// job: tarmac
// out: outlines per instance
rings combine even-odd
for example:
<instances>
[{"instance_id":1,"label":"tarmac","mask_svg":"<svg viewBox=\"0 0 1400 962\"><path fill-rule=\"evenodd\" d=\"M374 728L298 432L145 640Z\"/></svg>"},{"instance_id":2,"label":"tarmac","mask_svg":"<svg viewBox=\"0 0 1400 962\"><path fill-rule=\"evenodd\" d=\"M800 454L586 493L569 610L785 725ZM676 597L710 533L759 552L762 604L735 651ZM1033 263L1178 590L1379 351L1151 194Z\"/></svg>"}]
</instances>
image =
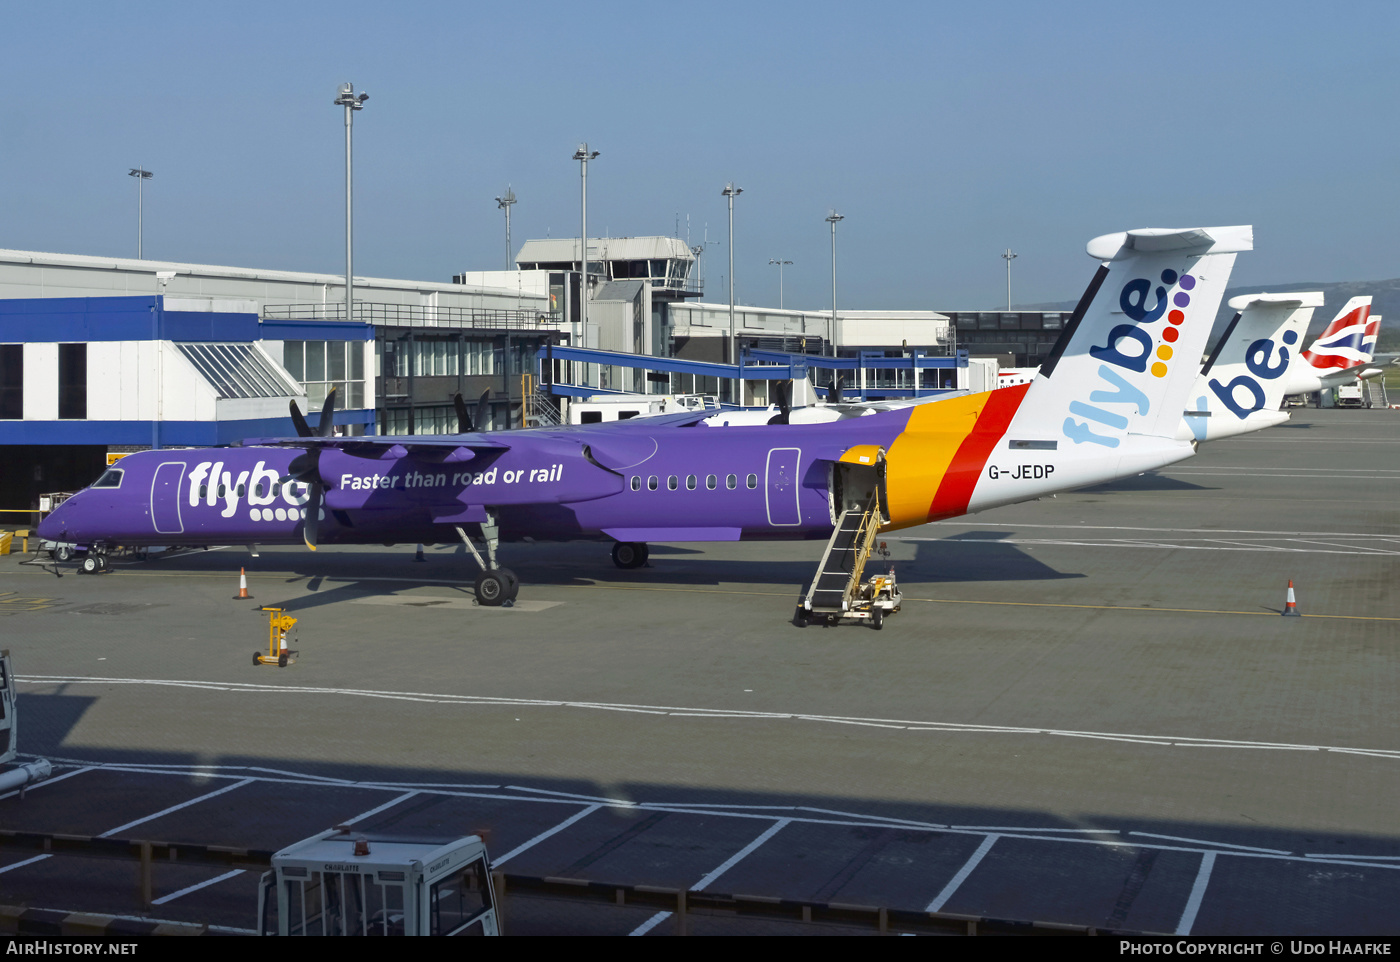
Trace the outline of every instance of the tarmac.
<instances>
[{"instance_id":1,"label":"tarmac","mask_svg":"<svg viewBox=\"0 0 1400 962\"><path fill-rule=\"evenodd\" d=\"M415 564L413 546L305 549L232 547L117 565L102 577L0 557L0 630L19 679L20 752L54 761L54 778L0 803L0 828L274 849L346 820L371 831L484 835L497 867L509 872L1166 933L1304 935L1400 932L1400 592L1400 411L1298 410L1285 426L1204 446L1196 457L1155 473L885 537L906 600L880 632L861 625L795 628L790 616L821 554L821 543L654 544L648 568L616 570L604 544L505 545L501 556L523 582L515 609L473 605L474 563L459 545L434 546ZM227 932L253 929L257 878L190 867L161 867L152 909L138 905L130 867L0 851L0 903L210 923ZM507 915L509 933L668 934L674 920L636 908L582 911L566 904ZM295 665L253 667L251 653L266 645L266 604L297 616ZM1303 618L1280 618L1291 578ZM690 931L740 931L740 923L711 920ZM232 600L244 566L254 601Z\"/></svg>"}]
</instances>

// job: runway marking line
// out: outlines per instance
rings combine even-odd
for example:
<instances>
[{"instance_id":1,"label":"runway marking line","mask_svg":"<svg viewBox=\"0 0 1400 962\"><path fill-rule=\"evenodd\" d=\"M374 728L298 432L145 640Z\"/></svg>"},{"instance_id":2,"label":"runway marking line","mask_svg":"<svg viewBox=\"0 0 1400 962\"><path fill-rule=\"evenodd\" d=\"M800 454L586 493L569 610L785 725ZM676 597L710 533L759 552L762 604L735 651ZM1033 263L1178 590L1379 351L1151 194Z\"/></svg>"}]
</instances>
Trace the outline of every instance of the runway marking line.
<instances>
[{"instance_id":1,"label":"runway marking line","mask_svg":"<svg viewBox=\"0 0 1400 962\"><path fill-rule=\"evenodd\" d=\"M98 835L99 838L107 838L129 829L205 801L234 790L254 783L257 779L251 778L246 778L238 782L231 784L178 804L169 807L154 813L125 823Z\"/></svg>"},{"instance_id":2,"label":"runway marking line","mask_svg":"<svg viewBox=\"0 0 1400 962\"><path fill-rule=\"evenodd\" d=\"M979 846L959 870L926 908L926 912L939 912L981 862L1001 836L997 834L988 834Z\"/></svg>"},{"instance_id":3,"label":"runway marking line","mask_svg":"<svg viewBox=\"0 0 1400 962\"><path fill-rule=\"evenodd\" d=\"M591 804L551 828L540 833L491 862L491 868L496 868L518 855L564 830L591 814L605 807L601 804Z\"/></svg>"},{"instance_id":4,"label":"runway marking line","mask_svg":"<svg viewBox=\"0 0 1400 962\"><path fill-rule=\"evenodd\" d=\"M1194 609L1148 606L1128 606L999 601L962 599L914 598L906 596L904 601L941 604L995 605L1029 607L1074 608L1093 610L1115 610L1149 612L1265 616L1279 616L1274 612ZM770 597L793 597L790 591L759 591L717 588L699 588L672 586L641 585L594 581L584 585L550 585L555 589L605 589ZM353 584L360 583L405 581L420 584L445 585L469 585L473 582L444 579L413 579L389 577L335 578L327 576L324 580ZM1344 615L1304 613L1302 618L1388 622L1400 622L1400 617ZM227 578L225 574L177 573L177 577ZM169 578L172 573L153 573L130 573L135 576ZM1317 553L1351 553L1363 555L1376 554L1371 551ZM942 541L947 539L906 539L902 541ZM1162 545L1161 547L1181 547L1174 545ZM1005 544L1010 542L1000 541L994 543Z\"/></svg>"},{"instance_id":5,"label":"runway marking line","mask_svg":"<svg viewBox=\"0 0 1400 962\"><path fill-rule=\"evenodd\" d=\"M964 734L1047 735L1169 747L1190 747L1329 752L1400 760L1400 749L1378 749L1298 743L1277 743L1251 740L1070 730L1050 727L1015 726L824 715L798 712L786 713L732 711L727 714L755 721L809 721L910 731L933 730ZM661 716L697 717L694 707L627 705L548 699L513 699L467 695L447 695L304 686L245 683L207 683L183 680L142 679L78 676L16 675L18 683L37 685L111 684L166 686L246 693L339 695L476 707L530 707L623 710ZM507 786L517 791L540 792L579 801L595 801L606 805L635 806L630 800L595 798ZM321 781L325 784L366 785L362 783Z\"/></svg>"},{"instance_id":6,"label":"runway marking line","mask_svg":"<svg viewBox=\"0 0 1400 962\"><path fill-rule=\"evenodd\" d=\"M1178 935L1190 935L1211 876L1216 856L1216 852L1206 852L1202 857L1202 861L1186 905L1175 932Z\"/></svg>"},{"instance_id":7,"label":"runway marking line","mask_svg":"<svg viewBox=\"0 0 1400 962\"><path fill-rule=\"evenodd\" d=\"M690 887L690 891L700 891L712 884L732 868L767 842L782 829L792 822L792 818L781 818L747 845Z\"/></svg>"},{"instance_id":8,"label":"runway marking line","mask_svg":"<svg viewBox=\"0 0 1400 962\"><path fill-rule=\"evenodd\" d=\"M186 887L164 896L152 900L151 905L162 905L184 896L245 873L245 870L231 870L215 877Z\"/></svg>"}]
</instances>

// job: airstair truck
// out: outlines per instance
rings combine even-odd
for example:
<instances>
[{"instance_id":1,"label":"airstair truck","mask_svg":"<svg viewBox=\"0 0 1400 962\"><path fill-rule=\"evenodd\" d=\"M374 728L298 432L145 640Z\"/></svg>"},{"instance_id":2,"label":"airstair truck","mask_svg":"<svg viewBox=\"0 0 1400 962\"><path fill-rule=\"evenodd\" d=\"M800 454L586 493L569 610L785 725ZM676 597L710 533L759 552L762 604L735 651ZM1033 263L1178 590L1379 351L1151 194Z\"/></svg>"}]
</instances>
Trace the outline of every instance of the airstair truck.
<instances>
[{"instance_id":1,"label":"airstair truck","mask_svg":"<svg viewBox=\"0 0 1400 962\"><path fill-rule=\"evenodd\" d=\"M263 874L259 893L258 928L261 935L305 936L497 936L500 928L485 846L478 835L447 840L404 837L360 832L341 826L278 851L272 858L273 870Z\"/></svg>"}]
</instances>

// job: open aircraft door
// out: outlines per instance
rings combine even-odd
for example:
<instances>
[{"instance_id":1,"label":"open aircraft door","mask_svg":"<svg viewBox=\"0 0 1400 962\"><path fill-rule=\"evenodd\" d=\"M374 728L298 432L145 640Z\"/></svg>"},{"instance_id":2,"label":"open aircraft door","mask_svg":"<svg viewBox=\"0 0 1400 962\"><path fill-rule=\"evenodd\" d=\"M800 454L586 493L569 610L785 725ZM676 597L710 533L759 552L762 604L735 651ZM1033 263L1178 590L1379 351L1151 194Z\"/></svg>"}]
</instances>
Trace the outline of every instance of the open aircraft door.
<instances>
[{"instance_id":1,"label":"open aircraft door","mask_svg":"<svg viewBox=\"0 0 1400 962\"><path fill-rule=\"evenodd\" d=\"M838 461L832 463L829 476L829 501L832 523L837 524L842 515L849 510L864 510L875 498L882 524L890 521L886 485L886 465L884 448L877 445L860 445L847 450Z\"/></svg>"}]
</instances>

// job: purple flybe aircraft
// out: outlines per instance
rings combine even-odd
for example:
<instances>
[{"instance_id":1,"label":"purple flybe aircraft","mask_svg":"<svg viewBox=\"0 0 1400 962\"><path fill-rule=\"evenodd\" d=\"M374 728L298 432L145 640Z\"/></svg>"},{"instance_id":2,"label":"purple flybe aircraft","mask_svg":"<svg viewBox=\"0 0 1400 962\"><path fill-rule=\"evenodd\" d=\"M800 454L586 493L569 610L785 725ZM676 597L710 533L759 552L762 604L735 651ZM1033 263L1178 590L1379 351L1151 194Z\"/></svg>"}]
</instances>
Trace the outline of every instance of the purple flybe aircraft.
<instances>
[{"instance_id":1,"label":"purple flybe aircraft","mask_svg":"<svg viewBox=\"0 0 1400 962\"><path fill-rule=\"evenodd\" d=\"M475 585L478 602L496 606L515 597L517 579L496 560L501 541L611 540L613 561L626 569L646 563L647 543L828 538L845 509L877 502L884 531L905 528L1160 468L1193 455L1195 444L1176 435L1236 253L1253 249L1250 226L1136 230L1097 237L1086 248L1099 266L1050 355L1029 384L813 424L727 425L703 411L606 424L408 437L332 437L329 402L315 432L293 407L298 437L249 439L236 446L195 450L153 450L129 455L47 517L38 528L43 539L88 544L98 556L115 545L328 544L465 542L482 568ZM477 553L473 541L485 542L487 561Z\"/></svg>"}]
</instances>

